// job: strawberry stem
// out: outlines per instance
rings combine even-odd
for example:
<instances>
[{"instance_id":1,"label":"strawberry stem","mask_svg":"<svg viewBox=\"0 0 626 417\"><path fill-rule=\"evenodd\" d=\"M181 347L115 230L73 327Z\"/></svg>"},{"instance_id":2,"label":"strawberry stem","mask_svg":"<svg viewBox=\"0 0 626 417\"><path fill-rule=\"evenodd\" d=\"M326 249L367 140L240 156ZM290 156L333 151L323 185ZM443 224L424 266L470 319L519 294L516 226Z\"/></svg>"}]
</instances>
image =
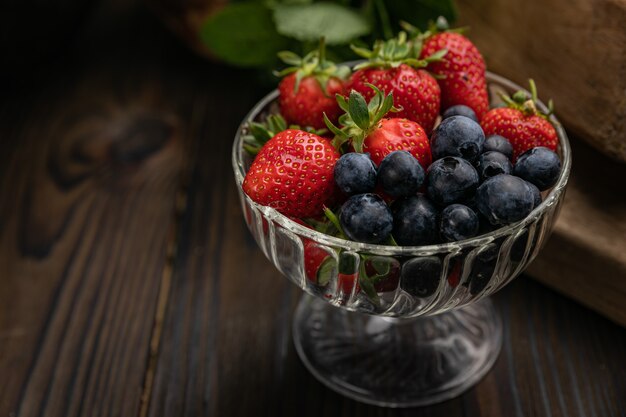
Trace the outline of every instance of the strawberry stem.
<instances>
[{"instance_id":1,"label":"strawberry stem","mask_svg":"<svg viewBox=\"0 0 626 417\"><path fill-rule=\"evenodd\" d=\"M527 116L537 115L553 123L548 117L554 113L554 104L551 98L548 102L548 112L544 112L539 109L537 105L538 101L538 94L536 85L533 79L529 79L529 84L530 98L526 91L522 90L517 91L511 96L501 93L499 94L501 98L509 108L517 109Z\"/></svg>"},{"instance_id":2,"label":"strawberry stem","mask_svg":"<svg viewBox=\"0 0 626 417\"><path fill-rule=\"evenodd\" d=\"M273 74L277 76L282 77L294 73L296 74L296 81L294 84L294 93L298 91L302 79L309 76L315 77L321 88L326 94L328 80L333 77L345 80L350 74L350 68L344 65L336 65L326 59L325 46L325 37L320 37L318 49L310 52L303 57L301 57L290 51L282 51L277 54L282 61L290 66Z\"/></svg>"},{"instance_id":3,"label":"strawberry stem","mask_svg":"<svg viewBox=\"0 0 626 417\"><path fill-rule=\"evenodd\" d=\"M373 84L365 84L376 92L368 104L364 97L359 93L353 90L351 91L347 100L343 96L337 95L337 101L339 105L346 113L339 118L339 122L343 126L341 129L337 127L326 117L323 118L330 131L334 133L333 145L339 150L344 143L351 141L352 145L357 152L363 153L363 143L365 139L376 127L381 120L390 112L397 112L402 109L394 107L392 93L386 94Z\"/></svg>"},{"instance_id":4,"label":"strawberry stem","mask_svg":"<svg viewBox=\"0 0 626 417\"><path fill-rule=\"evenodd\" d=\"M338 237L345 239L347 239L347 237L343 231L343 230L340 224L339 220L332 210L327 207L324 207L324 213L325 215L333 225L334 225L338 232Z\"/></svg>"}]
</instances>

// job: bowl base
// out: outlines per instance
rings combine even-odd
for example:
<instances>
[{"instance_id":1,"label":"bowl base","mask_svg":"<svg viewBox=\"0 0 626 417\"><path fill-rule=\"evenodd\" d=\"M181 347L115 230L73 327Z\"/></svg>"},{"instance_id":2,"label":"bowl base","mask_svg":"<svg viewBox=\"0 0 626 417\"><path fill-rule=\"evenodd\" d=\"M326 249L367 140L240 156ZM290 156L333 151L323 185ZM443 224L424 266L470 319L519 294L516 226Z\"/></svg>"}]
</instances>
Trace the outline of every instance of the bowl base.
<instances>
[{"instance_id":1,"label":"bowl base","mask_svg":"<svg viewBox=\"0 0 626 417\"><path fill-rule=\"evenodd\" d=\"M502 342L502 324L490 300L484 299L466 307L438 315L408 319L398 319L360 314L343 310L311 296L305 296L300 302L295 315L293 326L293 337L298 354L311 373L319 380L334 391L358 401L383 407L411 407L429 405L456 397L474 385L490 370L498 356Z\"/></svg>"}]
</instances>

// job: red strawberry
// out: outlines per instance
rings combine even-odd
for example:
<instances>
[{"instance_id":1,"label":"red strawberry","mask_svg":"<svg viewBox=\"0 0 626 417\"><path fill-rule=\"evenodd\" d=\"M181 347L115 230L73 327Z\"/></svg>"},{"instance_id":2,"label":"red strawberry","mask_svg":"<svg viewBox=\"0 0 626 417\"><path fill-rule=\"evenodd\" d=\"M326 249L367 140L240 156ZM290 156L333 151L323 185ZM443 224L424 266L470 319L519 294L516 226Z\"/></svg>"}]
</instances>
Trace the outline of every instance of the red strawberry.
<instances>
[{"instance_id":1,"label":"red strawberry","mask_svg":"<svg viewBox=\"0 0 626 417\"><path fill-rule=\"evenodd\" d=\"M296 74L290 74L283 79L279 85L280 98L279 96L280 111L289 123L297 124L303 126L310 126L316 129L320 129L324 128L323 114L326 113L329 118L336 121L341 113L341 110L337 104L335 98L335 94L344 94L344 86L342 81L336 78L329 78L324 89L318 80L311 76L307 76L301 80L298 89L295 88L296 82Z\"/></svg>"},{"instance_id":2,"label":"red strawberry","mask_svg":"<svg viewBox=\"0 0 626 417\"><path fill-rule=\"evenodd\" d=\"M462 261L458 259L455 259L449 269L448 278L447 276L448 283L452 288L456 288L459 285L461 276Z\"/></svg>"},{"instance_id":3,"label":"red strawberry","mask_svg":"<svg viewBox=\"0 0 626 417\"><path fill-rule=\"evenodd\" d=\"M313 283L323 286L326 285L330 276L325 267L327 263L330 268L334 265L334 260L328 253L328 252L318 246L315 242L308 239L303 239L304 253L305 271L307 279Z\"/></svg>"},{"instance_id":4,"label":"red strawberry","mask_svg":"<svg viewBox=\"0 0 626 417\"><path fill-rule=\"evenodd\" d=\"M302 237L305 273L308 280L314 284L323 286L327 284L330 278L332 271L332 269L335 265L334 260L327 251L323 249L315 242L307 238ZM300 219L292 218L293 221L308 228L314 229L311 226Z\"/></svg>"},{"instance_id":5,"label":"red strawberry","mask_svg":"<svg viewBox=\"0 0 626 417\"><path fill-rule=\"evenodd\" d=\"M489 102L485 74L486 67L483 57L477 48L468 38L457 32L447 32L437 33L438 29L434 27L428 32L419 36L417 40L424 38L420 55L420 59L426 59L442 50L448 51L443 58L429 63L427 69L435 75L441 89L441 106L443 111L451 106L461 104L472 108L480 120L489 108ZM447 22L440 19L437 24L440 30L447 28Z\"/></svg>"},{"instance_id":6,"label":"red strawberry","mask_svg":"<svg viewBox=\"0 0 626 417\"><path fill-rule=\"evenodd\" d=\"M372 160L377 166L390 153L397 150L406 150L416 157L425 170L429 167L432 159L428 138L424 130L418 123L402 118L382 118L391 111L398 111L393 107L394 99L391 92L385 96L381 90L371 84L370 86L376 92L368 104L360 93L353 90L347 101L342 97L338 97L341 107L347 110L347 114L339 118L343 125L341 130L328 121L327 126L335 135L334 143L339 147L349 141L353 149L359 152L369 152Z\"/></svg>"},{"instance_id":7,"label":"red strawberry","mask_svg":"<svg viewBox=\"0 0 626 417\"><path fill-rule=\"evenodd\" d=\"M355 90L363 95L368 100L373 97L374 93L368 84L374 85L387 94L393 94L395 105L399 107L398 117L405 118L420 124L428 133L432 130L440 109L440 98L441 92L436 80L427 72L419 67L425 67L430 60L440 59L440 55L435 55L426 60L419 61L411 56L412 51L406 40L406 34L402 31L397 38L385 42L377 41L372 51L360 48L353 47L354 52L368 59L368 61L355 67L357 71L352 75L347 85L347 91Z\"/></svg>"},{"instance_id":8,"label":"red strawberry","mask_svg":"<svg viewBox=\"0 0 626 417\"><path fill-rule=\"evenodd\" d=\"M288 123L316 129L321 129L325 127L323 116L324 112L330 120L336 121L341 111L335 99L335 94L344 94L345 88L343 78L347 77L350 72L348 67L335 65L331 62L325 60L324 44L322 40L318 51L314 51L302 58L290 52L279 52L279 57L288 64L294 65L282 71L278 75L285 76L279 85L279 99L280 111Z\"/></svg>"},{"instance_id":9,"label":"red strawberry","mask_svg":"<svg viewBox=\"0 0 626 417\"><path fill-rule=\"evenodd\" d=\"M417 158L425 171L432 162L430 147L428 138L424 130L420 125L407 119L391 118L381 120L363 141L363 152L369 152L374 163L378 165L384 158L388 154L396 150L404 150L408 151Z\"/></svg>"},{"instance_id":10,"label":"red strawberry","mask_svg":"<svg viewBox=\"0 0 626 417\"><path fill-rule=\"evenodd\" d=\"M360 292L361 288L358 282L358 274L356 273L346 274L348 273L338 273L338 288L346 295L351 294L353 288L356 284L355 294Z\"/></svg>"},{"instance_id":11,"label":"red strawberry","mask_svg":"<svg viewBox=\"0 0 626 417\"><path fill-rule=\"evenodd\" d=\"M429 133L432 129L440 110L440 89L435 79L424 70L417 70L403 63L400 67L380 68L364 68L357 71L353 74L348 83L348 91L352 89L360 93L368 100L373 97L374 91L367 84L375 85L384 92L393 94L395 104L403 109L395 115L400 118L405 118L420 124Z\"/></svg>"},{"instance_id":12,"label":"red strawberry","mask_svg":"<svg viewBox=\"0 0 626 417\"><path fill-rule=\"evenodd\" d=\"M388 259L375 257L365 260L365 270L367 277L373 284L375 291L379 293L395 291L398 285L400 276L400 264L397 262L389 262Z\"/></svg>"},{"instance_id":13,"label":"red strawberry","mask_svg":"<svg viewBox=\"0 0 626 417\"><path fill-rule=\"evenodd\" d=\"M537 109L537 93L535 83L530 79L531 98L523 91L516 92L513 97L503 96L503 100L507 103L508 107L491 109L482 119L481 124L486 136L496 134L507 138L513 147L513 160L516 160L518 156L528 150L538 146L544 146L556 152L558 141L557 133L554 127L548 119L549 115L553 112L551 100L549 104L549 113L544 113Z\"/></svg>"},{"instance_id":14,"label":"red strawberry","mask_svg":"<svg viewBox=\"0 0 626 417\"><path fill-rule=\"evenodd\" d=\"M324 205L334 198L335 188L333 170L339 154L329 141L315 134L299 130L288 129L275 135L262 147L247 173L243 185L244 192L257 203L274 208L286 215L296 217L313 217L322 213Z\"/></svg>"}]
</instances>

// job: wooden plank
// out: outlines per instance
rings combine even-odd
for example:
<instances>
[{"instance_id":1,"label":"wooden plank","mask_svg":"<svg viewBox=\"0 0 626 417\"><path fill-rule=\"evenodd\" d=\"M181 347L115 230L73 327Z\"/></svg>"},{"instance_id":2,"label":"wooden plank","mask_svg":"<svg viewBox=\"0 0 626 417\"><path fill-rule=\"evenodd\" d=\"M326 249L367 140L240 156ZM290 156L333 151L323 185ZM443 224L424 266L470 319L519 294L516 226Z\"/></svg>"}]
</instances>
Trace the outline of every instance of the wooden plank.
<instances>
[{"instance_id":1,"label":"wooden plank","mask_svg":"<svg viewBox=\"0 0 626 417\"><path fill-rule=\"evenodd\" d=\"M112 36L116 57L73 59L52 68L44 86L34 82L32 88L4 98L0 112L1 139L0 240L0 365L0 415L26 416L137 415L148 363L149 345L168 247L172 240L174 203L187 153L181 125L194 104L178 100L178 83L169 83L165 64L153 48L138 48L121 37ZM163 31L154 31L154 23L144 18L134 22L155 35L151 38L163 48L175 46ZM123 57L124 66L115 63Z\"/></svg>"},{"instance_id":2,"label":"wooden plank","mask_svg":"<svg viewBox=\"0 0 626 417\"><path fill-rule=\"evenodd\" d=\"M541 281L586 305L600 312L623 326L626 326L626 226L626 184L623 180L626 176L626 165L610 160L585 144L578 142L573 142L573 168L564 204L552 236L542 252L529 268L529 273Z\"/></svg>"},{"instance_id":3,"label":"wooden plank","mask_svg":"<svg viewBox=\"0 0 626 417\"><path fill-rule=\"evenodd\" d=\"M541 97L552 97L555 101L557 114L573 133L617 159L626 162L626 94L626 4L625 0L580 0L573 3L567 0L559 0L524 2L512 2L505 0L484 0L476 1L460 0L458 4L461 23L472 26L469 35L483 53L490 69L524 85L531 76L537 83Z\"/></svg>"}]
</instances>

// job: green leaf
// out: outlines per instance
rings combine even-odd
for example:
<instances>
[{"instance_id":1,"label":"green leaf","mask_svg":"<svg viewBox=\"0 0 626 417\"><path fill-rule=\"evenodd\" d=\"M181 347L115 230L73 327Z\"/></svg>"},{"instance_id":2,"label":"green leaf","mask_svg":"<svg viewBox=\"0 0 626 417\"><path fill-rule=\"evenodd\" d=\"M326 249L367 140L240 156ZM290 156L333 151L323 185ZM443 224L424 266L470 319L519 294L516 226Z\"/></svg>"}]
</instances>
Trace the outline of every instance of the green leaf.
<instances>
[{"instance_id":1,"label":"green leaf","mask_svg":"<svg viewBox=\"0 0 626 417\"><path fill-rule=\"evenodd\" d=\"M363 96L357 92L353 90L350 94L348 103L349 107L349 112L352 119L357 126L363 130L367 130L370 125L370 120L367 102L365 100Z\"/></svg>"},{"instance_id":2,"label":"green leaf","mask_svg":"<svg viewBox=\"0 0 626 417\"><path fill-rule=\"evenodd\" d=\"M258 123L250 123L250 132L257 140L261 144L266 143L272 137L272 133L263 125Z\"/></svg>"},{"instance_id":3,"label":"green leaf","mask_svg":"<svg viewBox=\"0 0 626 417\"><path fill-rule=\"evenodd\" d=\"M391 264L389 260L385 258L378 257L375 257L371 258L370 262L372 266L378 275L385 276L390 272L391 268Z\"/></svg>"},{"instance_id":4,"label":"green leaf","mask_svg":"<svg viewBox=\"0 0 626 417\"><path fill-rule=\"evenodd\" d=\"M247 67L264 66L272 66L276 61L276 57L278 52L288 47L288 40L280 35L275 28L271 12L264 4L246 2L230 4L206 20L201 28L200 37L209 50L219 58L230 64Z\"/></svg>"},{"instance_id":5,"label":"green leaf","mask_svg":"<svg viewBox=\"0 0 626 417\"><path fill-rule=\"evenodd\" d=\"M339 106L344 112L348 112L349 110L348 104L344 96L340 94L336 94L336 100Z\"/></svg>"},{"instance_id":6,"label":"green leaf","mask_svg":"<svg viewBox=\"0 0 626 417\"><path fill-rule=\"evenodd\" d=\"M337 265L335 259L329 255L323 262L318 270L317 275L317 284L321 286L326 286L330 280L332 276L336 275L337 271Z\"/></svg>"},{"instance_id":7,"label":"green leaf","mask_svg":"<svg viewBox=\"0 0 626 417\"><path fill-rule=\"evenodd\" d=\"M335 214L332 210L326 207L324 209L324 214L335 227L338 231L339 237L345 238L345 235L343 231L339 220Z\"/></svg>"},{"instance_id":8,"label":"green leaf","mask_svg":"<svg viewBox=\"0 0 626 417\"><path fill-rule=\"evenodd\" d=\"M439 16L443 16L450 22L454 21L457 14L453 0L415 0L409 1L385 0L384 2L391 22L399 22L403 20L423 29L427 28L428 22L436 20Z\"/></svg>"},{"instance_id":9,"label":"green leaf","mask_svg":"<svg viewBox=\"0 0 626 417\"><path fill-rule=\"evenodd\" d=\"M371 280L367 276L364 264L366 263L361 260L359 271L359 283L368 297L374 304L379 305L380 303L380 299Z\"/></svg>"},{"instance_id":10,"label":"green leaf","mask_svg":"<svg viewBox=\"0 0 626 417\"><path fill-rule=\"evenodd\" d=\"M369 33L370 28L367 20L357 12L347 7L338 4L325 2L318 3L289 5L282 4L275 7L274 16L278 33L302 41L318 41L321 36L325 37L327 45L345 44L358 37Z\"/></svg>"}]
</instances>

